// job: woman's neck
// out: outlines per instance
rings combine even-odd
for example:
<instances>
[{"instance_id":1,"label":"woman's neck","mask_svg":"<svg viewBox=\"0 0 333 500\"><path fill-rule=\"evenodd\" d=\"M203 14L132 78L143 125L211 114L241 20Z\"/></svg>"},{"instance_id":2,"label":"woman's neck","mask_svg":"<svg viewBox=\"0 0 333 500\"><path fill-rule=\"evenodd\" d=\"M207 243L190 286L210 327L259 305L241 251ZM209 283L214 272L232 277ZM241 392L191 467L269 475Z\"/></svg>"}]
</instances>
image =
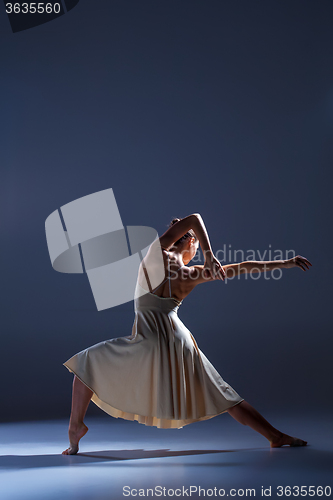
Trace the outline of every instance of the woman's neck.
<instances>
[{"instance_id":1,"label":"woman's neck","mask_svg":"<svg viewBox=\"0 0 333 500\"><path fill-rule=\"evenodd\" d=\"M173 255L174 258L179 266L180 267L181 267L188 264L189 260L187 258L186 253L185 255L180 251L179 251L175 250L177 251L172 251Z\"/></svg>"}]
</instances>

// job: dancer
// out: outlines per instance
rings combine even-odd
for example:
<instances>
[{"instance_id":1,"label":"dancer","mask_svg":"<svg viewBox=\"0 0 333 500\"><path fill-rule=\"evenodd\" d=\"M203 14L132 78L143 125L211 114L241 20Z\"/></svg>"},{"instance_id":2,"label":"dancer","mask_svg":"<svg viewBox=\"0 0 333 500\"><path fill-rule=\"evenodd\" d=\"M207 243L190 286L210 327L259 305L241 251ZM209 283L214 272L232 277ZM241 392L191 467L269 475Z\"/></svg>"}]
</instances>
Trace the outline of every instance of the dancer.
<instances>
[{"instance_id":1,"label":"dancer","mask_svg":"<svg viewBox=\"0 0 333 500\"><path fill-rule=\"evenodd\" d=\"M135 318L131 336L120 337L101 342L78 353L63 364L74 374L71 412L68 432L70 445L62 454L69 455L78 453L80 439L89 431L84 419L90 400L111 416L137 421L143 424L160 428L180 428L191 423L211 418L226 412L243 425L247 425L267 438L271 447L292 446L305 446L307 442L281 432L275 428L225 381L199 348L193 336L178 317L178 310L185 297L199 284L233 277L240 274L269 271L279 268L300 267L304 271L312 265L306 258L299 256L289 260L261 261L248 261L222 266L213 253L204 223L200 214L192 214L182 219L174 219L165 233L151 245L139 268L134 304L135 308ZM157 267L158 258L163 262L166 278L156 287L152 289L151 280ZM205 257L205 265L186 266L196 254L199 244Z\"/></svg>"}]
</instances>

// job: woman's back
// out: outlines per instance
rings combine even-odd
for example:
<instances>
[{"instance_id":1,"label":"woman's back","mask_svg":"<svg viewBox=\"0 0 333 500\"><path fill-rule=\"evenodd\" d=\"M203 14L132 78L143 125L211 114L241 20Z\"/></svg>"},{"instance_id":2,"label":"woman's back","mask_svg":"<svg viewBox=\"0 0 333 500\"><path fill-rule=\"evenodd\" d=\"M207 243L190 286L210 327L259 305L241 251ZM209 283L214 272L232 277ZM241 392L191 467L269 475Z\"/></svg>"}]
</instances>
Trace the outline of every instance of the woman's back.
<instances>
[{"instance_id":1,"label":"woman's back","mask_svg":"<svg viewBox=\"0 0 333 500\"><path fill-rule=\"evenodd\" d=\"M138 282L141 287L148 292L147 287L150 293L161 298L168 298L172 297L179 301L183 300L189 292L187 288L189 273L189 267L179 264L179 259L176 258L175 253L160 246L154 241L140 266L138 278ZM156 275L162 276L161 265L163 265L164 271L164 280L155 279ZM159 262L159 267L157 264L157 252L163 255ZM160 281L156 286L152 285Z\"/></svg>"}]
</instances>

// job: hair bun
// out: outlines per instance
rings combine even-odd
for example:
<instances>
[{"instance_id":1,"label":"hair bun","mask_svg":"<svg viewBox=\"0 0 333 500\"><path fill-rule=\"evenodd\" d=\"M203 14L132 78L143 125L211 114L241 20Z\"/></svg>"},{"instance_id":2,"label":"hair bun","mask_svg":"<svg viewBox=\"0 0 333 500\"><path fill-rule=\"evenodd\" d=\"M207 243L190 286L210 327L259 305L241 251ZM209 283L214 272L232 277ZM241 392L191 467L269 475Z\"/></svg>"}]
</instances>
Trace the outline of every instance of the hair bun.
<instances>
[{"instance_id":1,"label":"hair bun","mask_svg":"<svg viewBox=\"0 0 333 500\"><path fill-rule=\"evenodd\" d=\"M180 221L182 219L176 218L175 218L170 222L170 226L171 226Z\"/></svg>"}]
</instances>

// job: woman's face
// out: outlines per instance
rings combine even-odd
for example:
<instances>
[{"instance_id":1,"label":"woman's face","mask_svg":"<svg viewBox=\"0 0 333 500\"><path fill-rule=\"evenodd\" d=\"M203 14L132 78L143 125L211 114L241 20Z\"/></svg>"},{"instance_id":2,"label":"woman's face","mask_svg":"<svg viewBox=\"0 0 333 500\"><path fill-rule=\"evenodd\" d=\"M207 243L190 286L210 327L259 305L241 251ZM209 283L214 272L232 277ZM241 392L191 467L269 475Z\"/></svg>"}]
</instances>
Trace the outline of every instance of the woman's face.
<instances>
[{"instance_id":1,"label":"woman's face","mask_svg":"<svg viewBox=\"0 0 333 500\"><path fill-rule=\"evenodd\" d=\"M197 240L195 240L191 248L193 249L192 252L191 260L193 259L197 252L199 245L199 241Z\"/></svg>"}]
</instances>

